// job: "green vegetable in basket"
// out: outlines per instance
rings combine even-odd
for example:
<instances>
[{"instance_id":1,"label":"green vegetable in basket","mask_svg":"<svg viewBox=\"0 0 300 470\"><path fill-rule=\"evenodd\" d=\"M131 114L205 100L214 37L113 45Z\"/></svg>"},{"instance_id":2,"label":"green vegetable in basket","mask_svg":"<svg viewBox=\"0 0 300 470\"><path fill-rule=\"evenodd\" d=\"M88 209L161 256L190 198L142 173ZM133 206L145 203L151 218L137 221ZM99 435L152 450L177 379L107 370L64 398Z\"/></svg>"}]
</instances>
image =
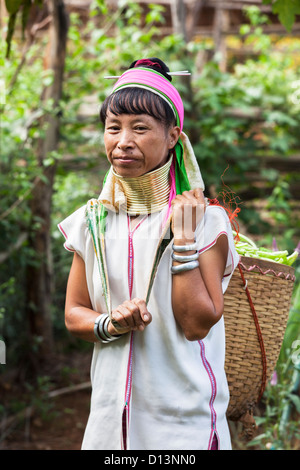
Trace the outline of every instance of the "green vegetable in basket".
<instances>
[{"instance_id":1,"label":"green vegetable in basket","mask_svg":"<svg viewBox=\"0 0 300 470\"><path fill-rule=\"evenodd\" d=\"M244 235L239 233L239 240L235 244L236 249L238 254L242 256L258 258L283 264L291 266L295 262L298 257L300 253L300 242L292 254L289 255L287 250L280 251L277 247L273 240L273 250L267 249L262 247L258 247L253 240L248 237ZM232 235L236 236L237 234L234 230Z\"/></svg>"}]
</instances>

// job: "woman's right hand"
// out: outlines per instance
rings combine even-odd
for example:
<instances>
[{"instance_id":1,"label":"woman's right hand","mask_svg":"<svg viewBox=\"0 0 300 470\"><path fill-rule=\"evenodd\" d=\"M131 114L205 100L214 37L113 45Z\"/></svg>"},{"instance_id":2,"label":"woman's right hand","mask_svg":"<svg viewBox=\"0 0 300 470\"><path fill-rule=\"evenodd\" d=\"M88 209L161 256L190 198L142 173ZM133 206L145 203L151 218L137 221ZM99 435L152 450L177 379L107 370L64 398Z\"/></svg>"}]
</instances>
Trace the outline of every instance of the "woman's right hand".
<instances>
[{"instance_id":1,"label":"woman's right hand","mask_svg":"<svg viewBox=\"0 0 300 470\"><path fill-rule=\"evenodd\" d=\"M144 300L138 298L134 298L134 299L126 301L113 310L111 316L113 321L117 322L116 327L110 320L108 327L109 333L113 335L126 333L132 330L134 331L138 330L143 331L146 326L152 321L152 316L148 310L146 304Z\"/></svg>"}]
</instances>

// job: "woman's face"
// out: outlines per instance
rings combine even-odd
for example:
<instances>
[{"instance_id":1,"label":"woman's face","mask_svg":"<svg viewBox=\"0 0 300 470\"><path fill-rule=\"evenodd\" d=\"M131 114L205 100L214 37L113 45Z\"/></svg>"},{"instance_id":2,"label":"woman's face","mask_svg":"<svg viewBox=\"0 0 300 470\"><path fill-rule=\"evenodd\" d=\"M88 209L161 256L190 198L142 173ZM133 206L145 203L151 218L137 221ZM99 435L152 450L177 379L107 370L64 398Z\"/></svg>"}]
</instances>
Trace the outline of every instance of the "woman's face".
<instances>
[{"instance_id":1,"label":"woman's face","mask_svg":"<svg viewBox=\"0 0 300 470\"><path fill-rule=\"evenodd\" d=\"M180 132L179 127L175 126L168 129L156 119L146 114L139 115L131 114L122 114L117 116L108 111L106 119L104 135L104 141L108 160L112 165L117 174L124 177L137 177L149 172L164 165L168 158L169 152L175 145L178 139Z\"/></svg>"}]
</instances>

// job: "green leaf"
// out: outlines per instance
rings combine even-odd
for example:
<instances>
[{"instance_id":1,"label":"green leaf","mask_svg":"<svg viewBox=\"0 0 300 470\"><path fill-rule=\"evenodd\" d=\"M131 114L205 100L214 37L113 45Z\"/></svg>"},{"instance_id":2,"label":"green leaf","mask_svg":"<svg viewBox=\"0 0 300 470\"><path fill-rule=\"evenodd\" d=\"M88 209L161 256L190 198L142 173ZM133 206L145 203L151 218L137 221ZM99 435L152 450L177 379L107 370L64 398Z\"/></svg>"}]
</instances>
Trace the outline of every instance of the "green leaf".
<instances>
[{"instance_id":1,"label":"green leaf","mask_svg":"<svg viewBox=\"0 0 300 470\"><path fill-rule=\"evenodd\" d=\"M9 14L9 18L8 29L6 39L7 47L6 54L6 58L9 58L10 55L11 43L14 32L16 21L17 15L21 10L22 18L22 34L24 40L24 34L29 15L30 9L34 3L35 4L41 6L43 2L40 0L5 0L6 8Z\"/></svg>"},{"instance_id":2,"label":"green leaf","mask_svg":"<svg viewBox=\"0 0 300 470\"><path fill-rule=\"evenodd\" d=\"M295 394L291 393L292 394L288 394L288 397L295 407L298 413L300 413L300 397Z\"/></svg>"},{"instance_id":3,"label":"green leaf","mask_svg":"<svg viewBox=\"0 0 300 470\"><path fill-rule=\"evenodd\" d=\"M15 28L16 21L17 15L22 3L22 0L5 0L6 7L9 14L8 30L7 32L6 41L7 45L6 54L6 58L9 58L10 54L11 47L11 43Z\"/></svg>"},{"instance_id":4,"label":"green leaf","mask_svg":"<svg viewBox=\"0 0 300 470\"><path fill-rule=\"evenodd\" d=\"M17 13L22 3L22 0L5 0L6 9L10 15Z\"/></svg>"},{"instance_id":5,"label":"green leaf","mask_svg":"<svg viewBox=\"0 0 300 470\"><path fill-rule=\"evenodd\" d=\"M288 32L291 32L295 20L295 16L300 13L300 0L276 0L272 4L272 9L274 13L278 14L279 19ZM264 3L268 3L265 0Z\"/></svg>"},{"instance_id":6,"label":"green leaf","mask_svg":"<svg viewBox=\"0 0 300 470\"><path fill-rule=\"evenodd\" d=\"M23 5L22 16L22 38L24 41L25 35L25 31L31 7L31 0L25 0Z\"/></svg>"}]
</instances>

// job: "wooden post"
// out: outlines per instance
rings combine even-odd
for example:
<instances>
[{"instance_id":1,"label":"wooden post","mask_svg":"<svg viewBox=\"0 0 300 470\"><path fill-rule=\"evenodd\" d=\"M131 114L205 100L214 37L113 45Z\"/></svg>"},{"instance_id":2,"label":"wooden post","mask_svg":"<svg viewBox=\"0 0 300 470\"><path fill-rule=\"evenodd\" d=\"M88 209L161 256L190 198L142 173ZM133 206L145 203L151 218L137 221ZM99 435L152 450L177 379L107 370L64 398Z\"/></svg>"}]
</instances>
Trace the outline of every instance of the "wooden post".
<instances>
[{"instance_id":1,"label":"wooden post","mask_svg":"<svg viewBox=\"0 0 300 470\"><path fill-rule=\"evenodd\" d=\"M230 21L229 12L222 7L222 1L219 0L215 10L214 23L213 31L213 35L215 47L215 54L219 54L220 56L219 66L221 71L225 73L227 66L227 57L226 34L228 32Z\"/></svg>"},{"instance_id":2,"label":"wooden post","mask_svg":"<svg viewBox=\"0 0 300 470\"><path fill-rule=\"evenodd\" d=\"M186 30L186 37L187 41L191 41L192 40L194 35L195 29L197 27L197 23L199 19L201 12L207 1L208 0L194 0L194 3L190 3L187 5L186 16L186 20L185 24Z\"/></svg>"},{"instance_id":3,"label":"wooden post","mask_svg":"<svg viewBox=\"0 0 300 470\"><path fill-rule=\"evenodd\" d=\"M173 0L171 3L172 22L173 28L174 33L182 35L185 41L187 40L187 36L185 20L186 16L184 0Z\"/></svg>"}]
</instances>

